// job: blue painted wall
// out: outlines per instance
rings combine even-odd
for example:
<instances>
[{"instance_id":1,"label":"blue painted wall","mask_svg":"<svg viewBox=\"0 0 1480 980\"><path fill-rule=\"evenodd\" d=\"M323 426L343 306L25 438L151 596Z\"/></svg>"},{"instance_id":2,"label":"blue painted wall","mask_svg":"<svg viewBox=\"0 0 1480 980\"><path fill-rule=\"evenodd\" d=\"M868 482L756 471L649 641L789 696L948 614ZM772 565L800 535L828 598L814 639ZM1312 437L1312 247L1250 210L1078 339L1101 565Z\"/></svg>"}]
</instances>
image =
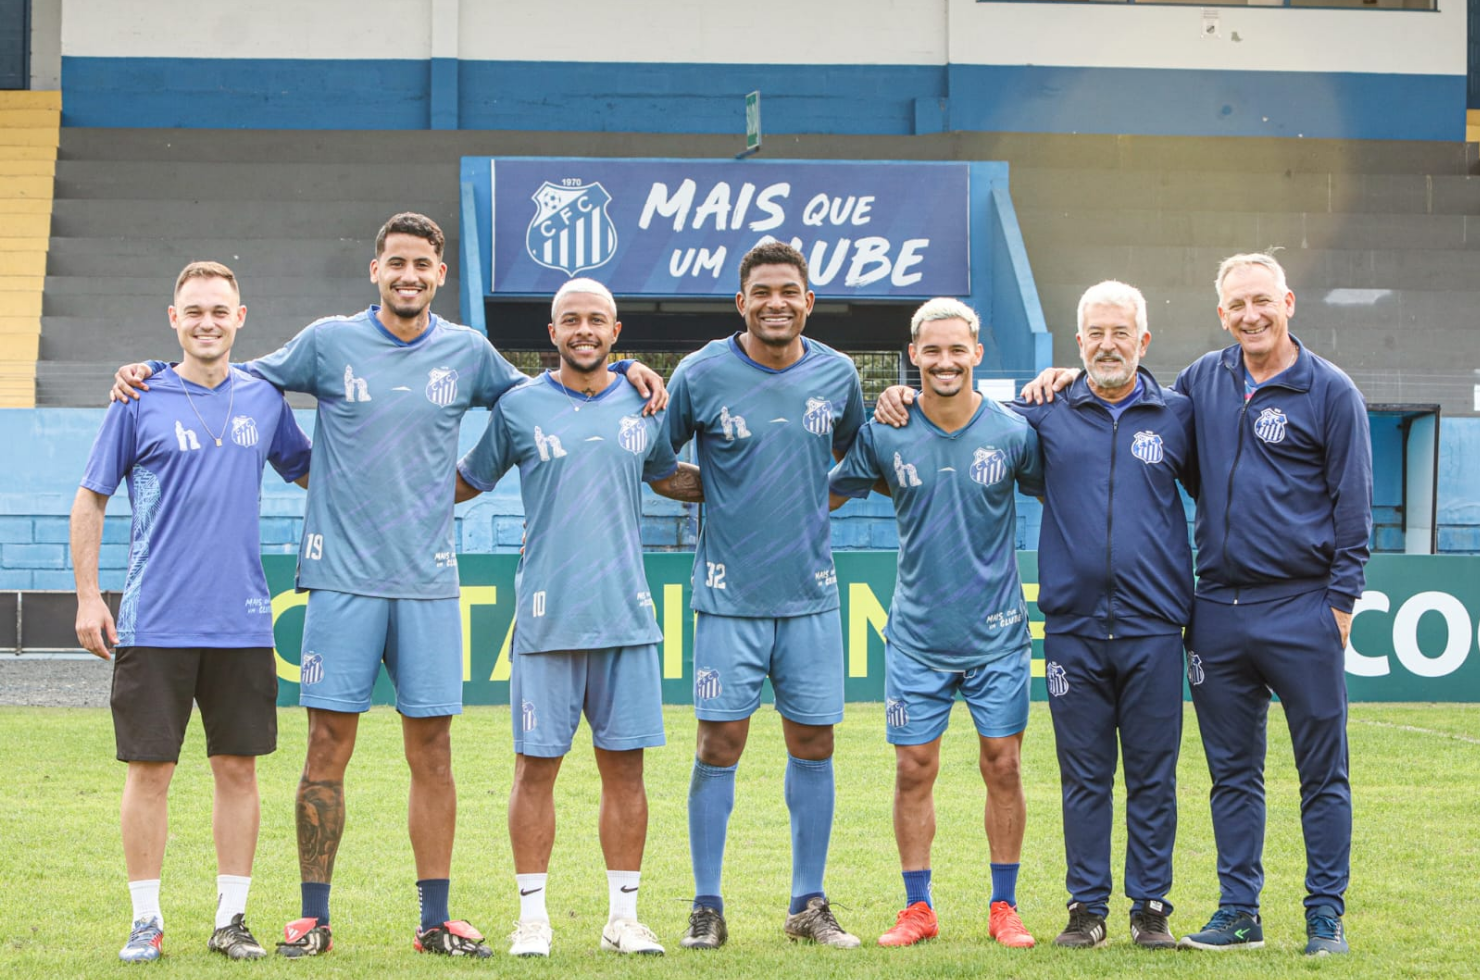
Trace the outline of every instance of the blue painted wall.
<instances>
[{"instance_id":1,"label":"blue painted wall","mask_svg":"<svg viewBox=\"0 0 1480 980\"><path fill-rule=\"evenodd\" d=\"M0 491L0 589L73 589L68 543L68 515L103 409L9 409L0 411L0 458L27 461L10 471ZM1480 553L1480 485L1465 470L1466 461L1480 458L1480 418L1447 419L1442 427L1439 490L1440 553ZM524 527L516 473L492 492L458 507L458 550L467 553L505 553L517 551ZM851 501L833 515L833 544L843 550L897 548L898 541L890 503L876 494L865 501ZM264 553L294 554L298 549L305 493L268 472L263 485L261 533ZM694 523L691 509L643 490L644 544L651 550L687 549L694 545ZM105 589L121 589L127 558L129 515L126 491L120 490L108 508L99 573ZM1018 498L1017 548L1036 550L1042 511L1036 500ZM1380 516L1396 504L1396 483L1385 475L1392 467L1379 460L1376 495ZM465 418L459 441L464 452L475 444L486 424L487 412L474 411ZM300 423L311 432L313 412L297 412Z\"/></svg>"},{"instance_id":2,"label":"blue painted wall","mask_svg":"<svg viewBox=\"0 0 1480 980\"><path fill-rule=\"evenodd\" d=\"M1463 140L1465 79L1460 75L1290 72L987 65L807 65L427 60L239 59L65 56L63 62L64 126L312 129L462 129L684 133L744 133L743 95L761 89L765 133L905 134L970 131L1437 140Z\"/></svg>"}]
</instances>

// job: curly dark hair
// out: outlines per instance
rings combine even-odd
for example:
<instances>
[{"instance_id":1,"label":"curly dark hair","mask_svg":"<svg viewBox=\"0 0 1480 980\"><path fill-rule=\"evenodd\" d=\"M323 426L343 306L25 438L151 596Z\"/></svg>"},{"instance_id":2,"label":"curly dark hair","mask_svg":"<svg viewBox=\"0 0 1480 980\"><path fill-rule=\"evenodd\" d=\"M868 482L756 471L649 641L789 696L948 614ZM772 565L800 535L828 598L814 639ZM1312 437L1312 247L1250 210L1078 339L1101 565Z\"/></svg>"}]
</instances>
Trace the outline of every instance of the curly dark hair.
<instances>
[{"instance_id":1,"label":"curly dark hair","mask_svg":"<svg viewBox=\"0 0 1480 980\"><path fill-rule=\"evenodd\" d=\"M402 212L391 217L378 232L375 242L375 253L378 258L383 253L386 237L391 234L405 234L425 239L432 245L438 257L442 257L445 244L445 236L438 224L427 216L413 212Z\"/></svg>"},{"instance_id":2,"label":"curly dark hair","mask_svg":"<svg viewBox=\"0 0 1480 980\"><path fill-rule=\"evenodd\" d=\"M804 287L808 285L808 267L805 257L788 243L777 241L769 241L757 245L744 255L739 266L740 286L743 291L753 268L760 265L789 265L794 267L800 272Z\"/></svg>"}]
</instances>

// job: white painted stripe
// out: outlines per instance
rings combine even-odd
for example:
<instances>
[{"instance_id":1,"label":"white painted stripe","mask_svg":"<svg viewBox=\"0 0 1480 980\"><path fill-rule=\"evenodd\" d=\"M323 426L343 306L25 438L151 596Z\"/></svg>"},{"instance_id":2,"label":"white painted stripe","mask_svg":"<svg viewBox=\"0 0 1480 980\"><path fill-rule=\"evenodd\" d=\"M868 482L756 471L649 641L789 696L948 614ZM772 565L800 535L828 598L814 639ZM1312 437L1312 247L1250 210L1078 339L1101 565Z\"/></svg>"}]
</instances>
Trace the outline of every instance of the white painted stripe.
<instances>
[{"instance_id":1,"label":"white painted stripe","mask_svg":"<svg viewBox=\"0 0 1480 980\"><path fill-rule=\"evenodd\" d=\"M1353 718L1353 722L1368 726L1428 735L1475 745L1480 745L1480 738L1473 737L1466 735L1435 730L1412 726L1365 719Z\"/></svg>"},{"instance_id":2,"label":"white painted stripe","mask_svg":"<svg viewBox=\"0 0 1480 980\"><path fill-rule=\"evenodd\" d=\"M558 234L559 264L562 269L569 268L569 256L570 230L568 226Z\"/></svg>"},{"instance_id":3,"label":"white painted stripe","mask_svg":"<svg viewBox=\"0 0 1480 980\"><path fill-rule=\"evenodd\" d=\"M585 265L585 248L586 244L585 227L587 219L580 219L571 230L575 246L575 262L573 268L578 269Z\"/></svg>"}]
</instances>

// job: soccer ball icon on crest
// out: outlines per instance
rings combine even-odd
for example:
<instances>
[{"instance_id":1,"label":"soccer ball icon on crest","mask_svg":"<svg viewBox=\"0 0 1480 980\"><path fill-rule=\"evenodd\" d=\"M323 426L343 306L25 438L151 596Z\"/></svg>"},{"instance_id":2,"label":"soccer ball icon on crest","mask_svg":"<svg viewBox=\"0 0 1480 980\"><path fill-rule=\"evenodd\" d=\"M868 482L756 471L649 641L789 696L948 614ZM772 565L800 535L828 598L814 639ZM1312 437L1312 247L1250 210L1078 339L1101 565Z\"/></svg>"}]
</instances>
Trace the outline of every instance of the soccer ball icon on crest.
<instances>
[{"instance_id":1,"label":"soccer ball icon on crest","mask_svg":"<svg viewBox=\"0 0 1480 980\"><path fill-rule=\"evenodd\" d=\"M612 198L599 182L587 184L556 184L546 181L531 197L537 208L526 233L526 253L539 265L564 272L571 277L603 265L613 257L617 244L617 234L606 208Z\"/></svg>"}]
</instances>

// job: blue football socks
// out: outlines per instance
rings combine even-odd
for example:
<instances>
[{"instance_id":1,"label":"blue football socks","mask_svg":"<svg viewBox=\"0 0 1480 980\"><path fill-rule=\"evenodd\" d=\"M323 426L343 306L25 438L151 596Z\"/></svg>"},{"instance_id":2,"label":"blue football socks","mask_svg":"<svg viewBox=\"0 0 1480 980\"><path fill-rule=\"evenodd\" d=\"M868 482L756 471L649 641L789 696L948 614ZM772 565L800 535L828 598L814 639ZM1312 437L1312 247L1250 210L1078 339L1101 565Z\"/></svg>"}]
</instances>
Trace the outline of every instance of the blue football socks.
<instances>
[{"instance_id":1,"label":"blue football socks","mask_svg":"<svg viewBox=\"0 0 1480 980\"><path fill-rule=\"evenodd\" d=\"M920 870L902 872L906 893L906 906L922 902L933 908L931 889L932 872L929 868Z\"/></svg>"},{"instance_id":2,"label":"blue football socks","mask_svg":"<svg viewBox=\"0 0 1480 980\"><path fill-rule=\"evenodd\" d=\"M990 863L992 887L991 903L1004 901L1015 907L1016 903L1015 891L1020 865L1016 863L1004 864Z\"/></svg>"},{"instance_id":3,"label":"blue football socks","mask_svg":"<svg viewBox=\"0 0 1480 980\"><path fill-rule=\"evenodd\" d=\"M425 879L416 881L420 908L422 930L443 925L451 917L448 910L450 885L449 879Z\"/></svg>"},{"instance_id":4,"label":"blue football socks","mask_svg":"<svg viewBox=\"0 0 1480 980\"><path fill-rule=\"evenodd\" d=\"M301 916L316 918L320 926L329 926L329 900L331 884L327 883L301 882Z\"/></svg>"},{"instance_id":5,"label":"blue football socks","mask_svg":"<svg viewBox=\"0 0 1480 980\"><path fill-rule=\"evenodd\" d=\"M695 884L695 905L723 910L720 894L723 861L728 823L735 801L736 766L724 767L710 766L696 759L692 773L688 804L688 814L691 860Z\"/></svg>"},{"instance_id":6,"label":"blue football socks","mask_svg":"<svg viewBox=\"0 0 1480 980\"><path fill-rule=\"evenodd\" d=\"M823 760L804 760L789 756L785 777L784 795L790 814L793 871L791 913L803 912L809 899L824 895L823 883L834 813L835 797L834 767L831 758Z\"/></svg>"}]
</instances>

